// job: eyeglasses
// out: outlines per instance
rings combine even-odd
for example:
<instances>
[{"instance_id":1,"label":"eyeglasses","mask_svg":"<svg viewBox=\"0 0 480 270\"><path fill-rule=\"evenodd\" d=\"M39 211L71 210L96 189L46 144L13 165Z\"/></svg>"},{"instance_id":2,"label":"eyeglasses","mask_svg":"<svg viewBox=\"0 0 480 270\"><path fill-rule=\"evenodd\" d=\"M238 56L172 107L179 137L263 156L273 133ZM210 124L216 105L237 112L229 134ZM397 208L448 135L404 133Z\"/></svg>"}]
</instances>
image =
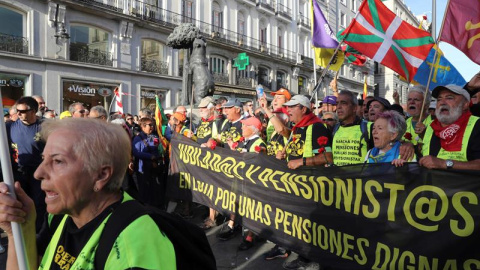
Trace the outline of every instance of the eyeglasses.
<instances>
[{"instance_id":1,"label":"eyeglasses","mask_svg":"<svg viewBox=\"0 0 480 270\"><path fill-rule=\"evenodd\" d=\"M32 111L32 109L21 110L17 109L17 113L24 114L30 111Z\"/></svg>"},{"instance_id":2,"label":"eyeglasses","mask_svg":"<svg viewBox=\"0 0 480 270\"><path fill-rule=\"evenodd\" d=\"M331 118L326 118L321 120L325 121L335 121L335 119Z\"/></svg>"}]
</instances>

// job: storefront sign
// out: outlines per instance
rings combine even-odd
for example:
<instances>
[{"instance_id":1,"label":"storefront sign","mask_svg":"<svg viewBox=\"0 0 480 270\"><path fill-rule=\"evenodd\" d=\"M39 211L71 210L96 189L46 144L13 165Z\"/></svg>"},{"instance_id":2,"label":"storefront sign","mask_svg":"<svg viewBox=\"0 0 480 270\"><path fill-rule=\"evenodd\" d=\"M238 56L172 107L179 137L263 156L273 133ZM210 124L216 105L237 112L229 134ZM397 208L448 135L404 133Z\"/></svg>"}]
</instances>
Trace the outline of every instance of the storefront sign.
<instances>
[{"instance_id":1,"label":"storefront sign","mask_svg":"<svg viewBox=\"0 0 480 270\"><path fill-rule=\"evenodd\" d=\"M158 95L161 100L163 98L163 94L158 92L150 91L143 91L142 89L141 93L141 97L143 98L152 99L156 99L154 98Z\"/></svg>"},{"instance_id":2,"label":"storefront sign","mask_svg":"<svg viewBox=\"0 0 480 270\"><path fill-rule=\"evenodd\" d=\"M10 79L9 81L9 85L13 87L23 87L24 83L23 80L19 79Z\"/></svg>"},{"instance_id":3,"label":"storefront sign","mask_svg":"<svg viewBox=\"0 0 480 270\"><path fill-rule=\"evenodd\" d=\"M75 93L79 94L77 95L90 96L95 96L97 90L88 86L84 87L79 85L72 84L68 89L68 91Z\"/></svg>"},{"instance_id":4,"label":"storefront sign","mask_svg":"<svg viewBox=\"0 0 480 270\"><path fill-rule=\"evenodd\" d=\"M98 94L105 97L108 96L112 95L112 90L107 88L102 88L98 89Z\"/></svg>"}]
</instances>

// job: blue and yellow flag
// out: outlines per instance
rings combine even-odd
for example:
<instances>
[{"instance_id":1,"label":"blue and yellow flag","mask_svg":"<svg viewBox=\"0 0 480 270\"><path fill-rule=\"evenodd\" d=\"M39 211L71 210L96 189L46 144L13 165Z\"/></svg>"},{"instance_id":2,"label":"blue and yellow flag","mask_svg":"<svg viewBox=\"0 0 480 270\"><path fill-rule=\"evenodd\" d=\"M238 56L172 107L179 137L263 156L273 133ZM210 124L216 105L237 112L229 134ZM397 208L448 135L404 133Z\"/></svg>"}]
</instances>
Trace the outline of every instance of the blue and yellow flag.
<instances>
[{"instance_id":1,"label":"blue and yellow flag","mask_svg":"<svg viewBox=\"0 0 480 270\"><path fill-rule=\"evenodd\" d=\"M420 66L415 76L414 75L414 80L420 84L426 86L428 81L428 78L430 73L430 69L433 68L431 81L429 87L430 91L437 86L442 85L453 84L462 86L466 84L466 81L453 65L446 59L441 50L438 51L435 61L433 60L434 56L437 46L435 45L430 51L426 59Z\"/></svg>"},{"instance_id":2,"label":"blue and yellow flag","mask_svg":"<svg viewBox=\"0 0 480 270\"><path fill-rule=\"evenodd\" d=\"M331 58L332 59L331 65L329 68L331 70L338 71L342 65L344 61L344 55L343 51L339 50L333 59L332 56L335 52L335 48L339 45L335 35L328 24L317 2L313 0L311 0L312 10L311 14L312 18L312 44L314 48L315 54L315 63L322 67L326 67L329 63Z\"/></svg>"}]
</instances>

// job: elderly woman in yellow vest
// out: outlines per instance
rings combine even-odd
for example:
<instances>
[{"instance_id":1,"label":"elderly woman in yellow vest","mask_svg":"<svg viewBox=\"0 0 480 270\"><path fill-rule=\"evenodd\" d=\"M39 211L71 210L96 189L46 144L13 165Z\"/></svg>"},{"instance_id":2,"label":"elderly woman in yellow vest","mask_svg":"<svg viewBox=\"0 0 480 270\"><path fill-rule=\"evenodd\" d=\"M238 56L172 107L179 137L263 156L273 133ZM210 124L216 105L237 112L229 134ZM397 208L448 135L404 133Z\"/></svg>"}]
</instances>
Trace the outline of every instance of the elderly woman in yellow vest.
<instances>
[{"instance_id":1,"label":"elderly woman in yellow vest","mask_svg":"<svg viewBox=\"0 0 480 270\"><path fill-rule=\"evenodd\" d=\"M41 180L41 188L47 194L45 199L49 216L36 239L35 234L35 205L17 182L15 188L17 199L7 196L8 188L4 183L0 183L0 226L10 238L8 250L7 269L18 269L14 244L10 222L18 222L22 226L30 269L94 269L96 247L107 220L121 203L133 199L120 188L130 160L130 140L127 134L120 126L90 119L71 119L46 121L42 126L41 136L46 142L43 161L35 172L35 178ZM105 269L175 269L175 252L172 244L148 215L144 215L128 225L119 235L105 265ZM59 221L55 227L51 222L52 218ZM42 258L40 263L37 258Z\"/></svg>"},{"instance_id":2,"label":"elderly woman in yellow vest","mask_svg":"<svg viewBox=\"0 0 480 270\"><path fill-rule=\"evenodd\" d=\"M396 166L403 166L404 161L400 155L400 147L401 143L400 141L406 129L406 123L403 116L395 111L386 111L379 114L377 119L374 123L372 135L373 136L374 146L367 154L365 161L369 163L390 163Z\"/></svg>"}]
</instances>

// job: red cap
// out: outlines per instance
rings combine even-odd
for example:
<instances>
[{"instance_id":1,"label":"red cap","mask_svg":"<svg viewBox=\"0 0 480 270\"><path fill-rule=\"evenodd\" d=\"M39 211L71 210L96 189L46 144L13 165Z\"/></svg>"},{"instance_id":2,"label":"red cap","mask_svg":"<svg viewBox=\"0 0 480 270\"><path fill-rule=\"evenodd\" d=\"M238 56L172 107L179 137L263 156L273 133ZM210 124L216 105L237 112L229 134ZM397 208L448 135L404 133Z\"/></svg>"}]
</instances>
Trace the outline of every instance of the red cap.
<instances>
[{"instance_id":1,"label":"red cap","mask_svg":"<svg viewBox=\"0 0 480 270\"><path fill-rule=\"evenodd\" d=\"M262 129L262 125L259 119L255 117L250 117L243 120L241 120L241 123L248 126L253 126L257 128L260 132Z\"/></svg>"},{"instance_id":2,"label":"red cap","mask_svg":"<svg viewBox=\"0 0 480 270\"><path fill-rule=\"evenodd\" d=\"M286 98L288 102L291 98L291 95L289 91L283 88L281 88L275 92L271 92L272 97L273 96L278 95L284 95Z\"/></svg>"}]
</instances>

